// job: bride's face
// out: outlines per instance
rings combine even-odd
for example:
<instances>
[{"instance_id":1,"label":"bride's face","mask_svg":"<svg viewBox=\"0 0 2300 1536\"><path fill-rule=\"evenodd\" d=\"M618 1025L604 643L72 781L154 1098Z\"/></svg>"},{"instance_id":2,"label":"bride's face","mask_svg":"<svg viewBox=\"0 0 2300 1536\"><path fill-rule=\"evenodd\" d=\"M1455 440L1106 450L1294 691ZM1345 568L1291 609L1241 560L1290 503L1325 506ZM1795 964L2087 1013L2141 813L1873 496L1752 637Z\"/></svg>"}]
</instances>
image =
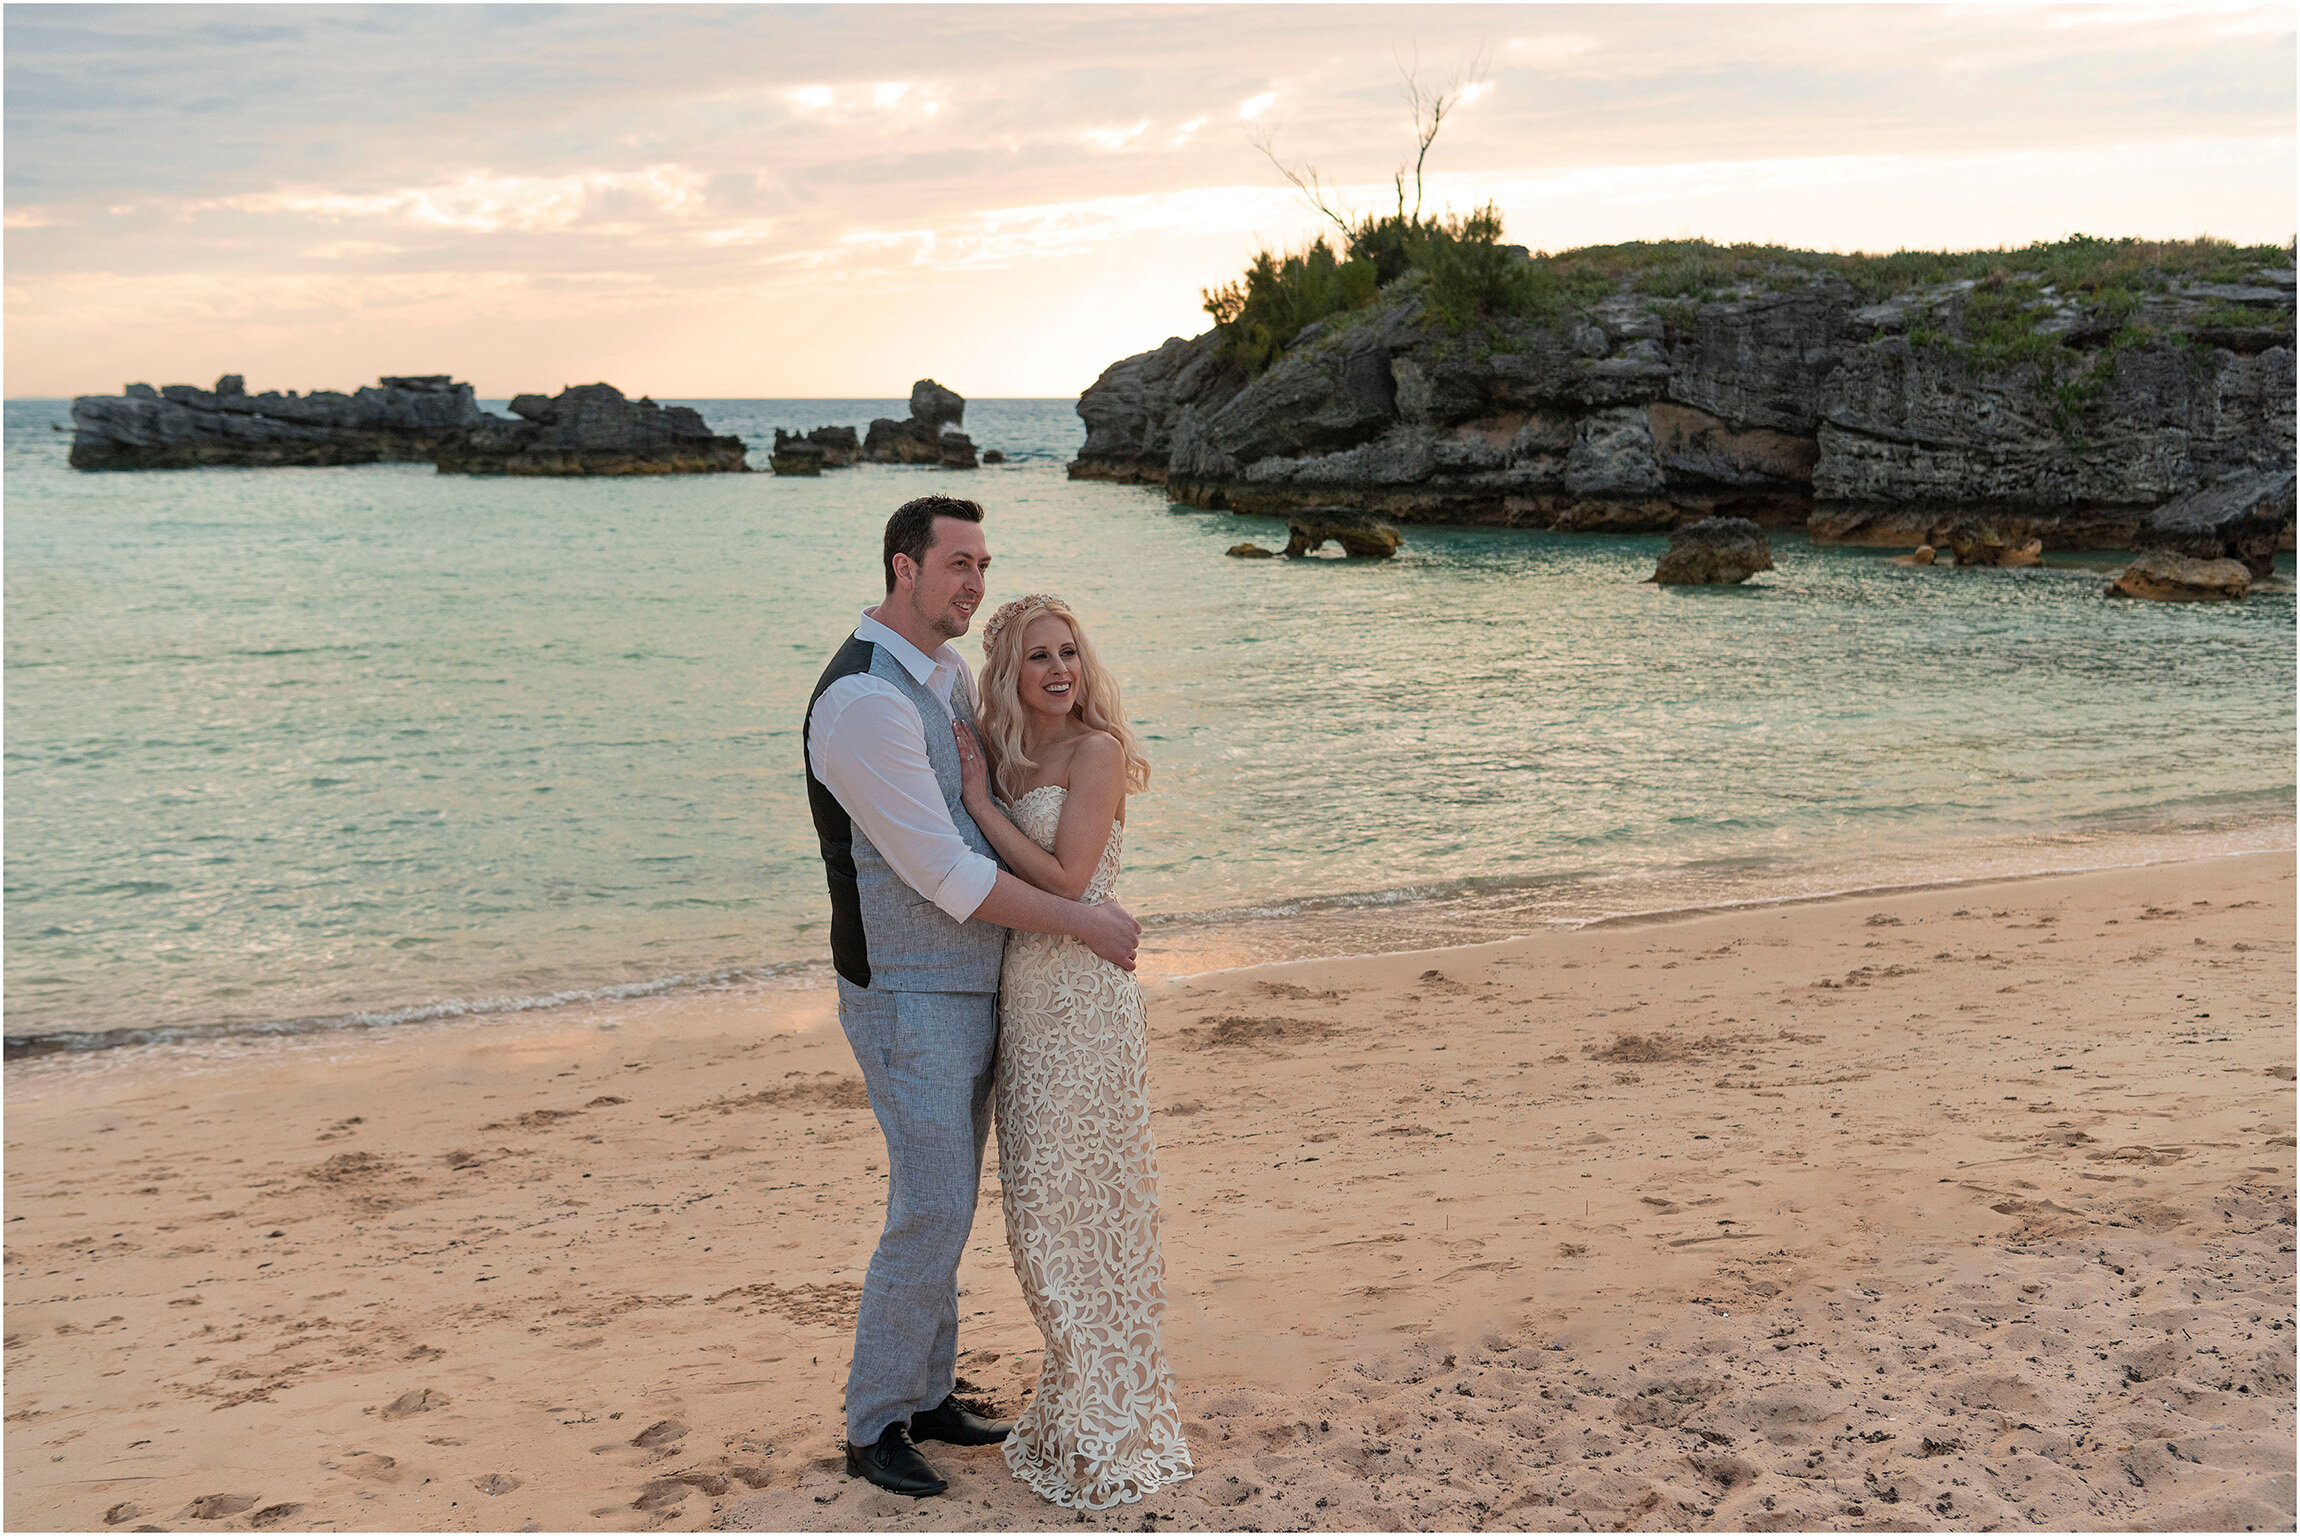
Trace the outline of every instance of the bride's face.
<instances>
[{"instance_id":1,"label":"bride's face","mask_svg":"<svg viewBox=\"0 0 2300 1536\"><path fill-rule=\"evenodd\" d=\"M1068 715L1076 702L1081 674L1076 643L1069 625L1057 616L1043 615L1030 623L1022 638L1022 655L1017 677L1017 692L1022 706L1043 716L1062 717Z\"/></svg>"}]
</instances>

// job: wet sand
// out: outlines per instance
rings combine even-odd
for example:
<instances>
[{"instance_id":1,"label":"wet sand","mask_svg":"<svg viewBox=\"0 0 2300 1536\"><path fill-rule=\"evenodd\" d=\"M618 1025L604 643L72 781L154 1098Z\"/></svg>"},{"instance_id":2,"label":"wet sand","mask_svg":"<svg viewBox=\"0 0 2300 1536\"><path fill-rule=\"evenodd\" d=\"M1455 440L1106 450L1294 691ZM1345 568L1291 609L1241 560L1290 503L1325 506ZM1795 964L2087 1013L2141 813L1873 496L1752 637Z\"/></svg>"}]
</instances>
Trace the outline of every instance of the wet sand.
<instances>
[{"instance_id":1,"label":"wet sand","mask_svg":"<svg viewBox=\"0 0 2300 1536\"><path fill-rule=\"evenodd\" d=\"M5 1443L13 1529L1388 1528L2290 1529L2294 1518L2294 884L2286 853L1628 923L1421 954L1300 962L1149 986L1172 1307L1167 1330L1199 1476L1138 1505L1084 1518L1037 1503L988 1451L931 1450L954 1490L923 1505L877 1493L839 1470L838 1408L857 1284L879 1221L884 1153L825 992L712 994L337 1037L18 1063L8 1072ZM963 1273L967 1380L1009 1410L1034 1378L1037 1345L1004 1255L993 1177Z\"/></svg>"}]
</instances>

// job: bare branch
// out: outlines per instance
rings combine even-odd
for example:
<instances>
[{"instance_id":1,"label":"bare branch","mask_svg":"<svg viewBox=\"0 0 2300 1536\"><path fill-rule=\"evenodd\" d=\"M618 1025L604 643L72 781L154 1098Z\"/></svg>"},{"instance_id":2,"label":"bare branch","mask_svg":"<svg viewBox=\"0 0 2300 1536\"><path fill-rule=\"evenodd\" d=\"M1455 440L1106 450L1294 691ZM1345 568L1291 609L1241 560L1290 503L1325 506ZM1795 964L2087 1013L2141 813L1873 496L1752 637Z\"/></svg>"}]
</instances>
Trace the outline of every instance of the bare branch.
<instances>
[{"instance_id":1,"label":"bare branch","mask_svg":"<svg viewBox=\"0 0 2300 1536\"><path fill-rule=\"evenodd\" d=\"M1490 45L1483 44L1467 66L1441 85L1424 86L1418 77L1418 47L1411 63L1400 63L1402 92L1414 122L1416 145L1413 173L1415 190L1412 220L1418 224L1424 200L1424 172L1427 156L1448 115L1458 106L1469 89L1483 82L1490 60ZM1401 219L1405 216L1402 171L1396 181Z\"/></svg>"},{"instance_id":2,"label":"bare branch","mask_svg":"<svg viewBox=\"0 0 2300 1536\"><path fill-rule=\"evenodd\" d=\"M1335 225L1346 241L1351 231L1349 220L1328 203L1315 167L1305 163L1298 167L1289 165L1278 157L1274 148L1274 130L1265 128L1248 133L1248 140L1298 192L1313 209Z\"/></svg>"}]
</instances>

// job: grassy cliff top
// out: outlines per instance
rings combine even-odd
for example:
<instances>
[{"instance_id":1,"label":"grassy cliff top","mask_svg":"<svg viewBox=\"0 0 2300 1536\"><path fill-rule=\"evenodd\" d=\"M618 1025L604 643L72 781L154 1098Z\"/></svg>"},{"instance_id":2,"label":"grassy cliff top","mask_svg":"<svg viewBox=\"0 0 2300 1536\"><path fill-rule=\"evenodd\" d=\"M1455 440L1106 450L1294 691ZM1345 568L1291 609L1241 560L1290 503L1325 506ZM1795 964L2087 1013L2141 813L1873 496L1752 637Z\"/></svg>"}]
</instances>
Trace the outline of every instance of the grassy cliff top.
<instances>
[{"instance_id":1,"label":"grassy cliff top","mask_svg":"<svg viewBox=\"0 0 2300 1536\"><path fill-rule=\"evenodd\" d=\"M1550 274L1558 286L1591 300L1621 289L1653 298L1699 298L1748 285L1776 286L1834 274L1864 295L1876 301L1914 289L1962 281L2024 279L2066 292L2159 291L2176 282L2239 283L2258 268L2294 266L2292 245L2241 246L2210 238L2171 242L2078 235L2059 241L1983 250L1839 254L1760 244L1719 245L1705 240L1624 243L1533 254L1532 267Z\"/></svg>"},{"instance_id":2,"label":"grassy cliff top","mask_svg":"<svg viewBox=\"0 0 2300 1536\"><path fill-rule=\"evenodd\" d=\"M1606 300L1624 296L1680 306L1839 279L1869 302L1965 282L1994 292L2012 285L2025 300L2044 295L2125 316L2151 294L2194 283L2241 284L2261 268L2293 269L2293 245L2239 245L2223 240L2154 241L2081 235L2017 248L1846 254L1758 244L1722 245L1704 240L1636 242L1539 253L1502 243L1499 214L1488 208L1466 219L1431 222L1367 221L1338 253L1321 240L1299 253L1260 252L1242 281L1206 295L1227 358L1256 374L1271 365L1312 323L1339 316L1328 337L1350 329L1357 316L1417 296L1450 332L1487 320L1553 324Z\"/></svg>"}]
</instances>

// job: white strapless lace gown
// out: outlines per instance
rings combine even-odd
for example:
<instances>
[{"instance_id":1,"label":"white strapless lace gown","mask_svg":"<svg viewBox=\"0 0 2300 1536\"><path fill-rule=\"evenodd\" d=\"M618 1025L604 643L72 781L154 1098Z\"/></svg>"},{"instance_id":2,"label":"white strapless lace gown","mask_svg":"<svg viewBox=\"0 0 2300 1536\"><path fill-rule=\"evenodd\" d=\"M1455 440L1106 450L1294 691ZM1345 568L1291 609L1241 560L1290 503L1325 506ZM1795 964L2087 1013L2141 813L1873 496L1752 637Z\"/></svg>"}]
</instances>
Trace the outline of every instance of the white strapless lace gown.
<instances>
[{"instance_id":1,"label":"white strapless lace gown","mask_svg":"<svg viewBox=\"0 0 2300 1536\"><path fill-rule=\"evenodd\" d=\"M1146 1014L1136 980L1071 938L1015 932L1008 942L1002 971L996 1105L1003 1206L1012 1258L1046 1349L1034 1395L1002 1449L1013 1472L1047 1500L1074 1509L1108 1509L1193 1475L1161 1336L1165 1294L1159 1241L1155 1149L1147 1100ZM1018 797L1009 814L1024 833L1051 852L1067 790L1046 785ZM1096 904L1113 896L1123 832L1116 823L1083 899Z\"/></svg>"}]
</instances>

